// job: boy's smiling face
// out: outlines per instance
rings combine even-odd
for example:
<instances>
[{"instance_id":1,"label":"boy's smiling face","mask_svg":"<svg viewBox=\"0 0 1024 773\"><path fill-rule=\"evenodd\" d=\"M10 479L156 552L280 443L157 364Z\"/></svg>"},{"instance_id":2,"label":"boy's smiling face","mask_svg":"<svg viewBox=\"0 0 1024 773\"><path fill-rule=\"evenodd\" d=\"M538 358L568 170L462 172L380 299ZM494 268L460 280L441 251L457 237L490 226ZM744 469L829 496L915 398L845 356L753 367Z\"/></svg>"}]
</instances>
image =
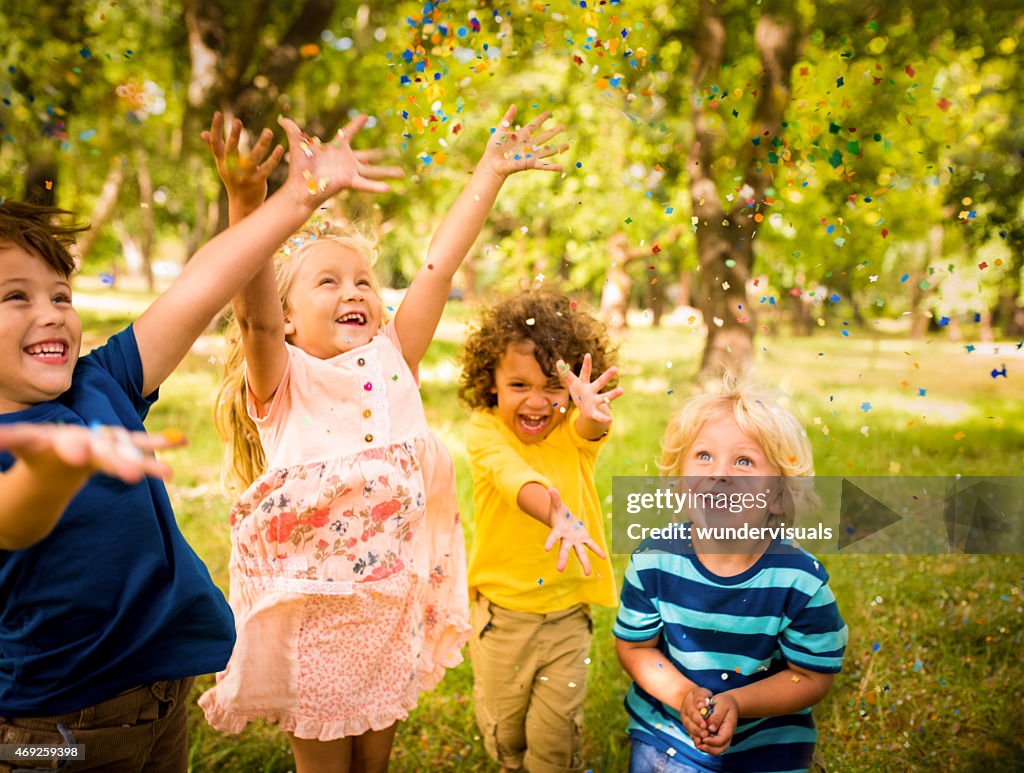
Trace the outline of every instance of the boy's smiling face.
<instances>
[{"instance_id":1,"label":"boy's smiling face","mask_svg":"<svg viewBox=\"0 0 1024 773\"><path fill-rule=\"evenodd\" d=\"M556 374L546 375L534 355L533 345L530 341L510 344L495 370L495 385L492 390L497 398L497 413L522 443L533 444L541 442L563 421L569 406L569 391Z\"/></svg>"},{"instance_id":2,"label":"boy's smiling face","mask_svg":"<svg viewBox=\"0 0 1024 773\"><path fill-rule=\"evenodd\" d=\"M8 242L0 242L0 413L14 412L54 399L70 388L72 375L80 353L82 329L80 318L73 307L69 280L59 273L40 257Z\"/></svg>"}]
</instances>

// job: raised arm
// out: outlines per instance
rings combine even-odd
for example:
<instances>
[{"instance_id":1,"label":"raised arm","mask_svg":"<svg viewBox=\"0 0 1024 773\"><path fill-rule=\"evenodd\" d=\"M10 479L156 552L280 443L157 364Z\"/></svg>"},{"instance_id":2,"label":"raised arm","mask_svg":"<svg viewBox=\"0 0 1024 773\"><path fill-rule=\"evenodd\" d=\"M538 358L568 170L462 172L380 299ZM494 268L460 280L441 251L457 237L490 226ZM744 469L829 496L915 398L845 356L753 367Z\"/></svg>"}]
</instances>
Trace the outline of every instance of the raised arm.
<instances>
[{"instance_id":1,"label":"raised arm","mask_svg":"<svg viewBox=\"0 0 1024 773\"><path fill-rule=\"evenodd\" d=\"M86 428L74 425L37 424L12 424L0 427L0 448L15 456L15 464L0 477L0 550L18 550L27 548L49 534L72 499L95 472L102 472L131 484L139 482L144 476L169 477L171 469L148 452L182 444L185 438L177 431L153 435L142 432L131 432L119 427Z\"/></svg>"},{"instance_id":2,"label":"raised arm","mask_svg":"<svg viewBox=\"0 0 1024 773\"><path fill-rule=\"evenodd\" d=\"M283 375L287 357L284 341L283 317L278 298L273 261L267 260L245 287L232 298L232 310L240 328L247 365L247 385L258 403L266 402L272 397ZM225 138L222 114L216 112L209 131L202 132L202 138L209 147L228 198L229 225L236 225L261 206L267 195L267 180L283 156L283 147L278 145L270 152L273 134L268 127L263 130L247 157L239 154L239 142L243 128L242 121L234 119Z\"/></svg>"},{"instance_id":3,"label":"raised arm","mask_svg":"<svg viewBox=\"0 0 1024 773\"><path fill-rule=\"evenodd\" d=\"M232 299L232 308L239 325L247 366L247 384L257 403L264 403L271 399L281 381L287 361L283 316L272 261L267 261L252 280ZM279 145L269 154L272 138L270 130L264 129L247 158L239 154L237 146L243 125L237 119L232 124L225 139L223 135L223 123L218 112L214 117L210 131L202 133L215 159L219 175L227 191L229 206L229 221L234 225L260 206L266 194L268 177L278 165L283 151ZM352 151L350 142L366 122L366 116L359 116L339 132L334 144L344 156L344 162L351 177L350 187L359 190L382 191L388 187L371 181L403 176L401 168L373 166L378 151Z\"/></svg>"},{"instance_id":4,"label":"raised arm","mask_svg":"<svg viewBox=\"0 0 1024 773\"><path fill-rule=\"evenodd\" d=\"M347 139L341 135L329 144L304 136L292 120L280 119L288 137L290 171L286 183L260 207L256 216L245 218L204 245L186 265L181 275L135 323L135 332L143 367L145 395L154 391L180 362L193 343L220 310L269 260L279 245L309 218L316 208L343 188L379 191L388 189L386 184L364 178L352 164L352 152Z\"/></svg>"},{"instance_id":5,"label":"raised arm","mask_svg":"<svg viewBox=\"0 0 1024 773\"><path fill-rule=\"evenodd\" d=\"M509 107L498 127L493 131L482 157L473 172L468 183L444 217L430 243L425 263L416 274L396 315L395 327L407 364L414 369L423 357L433 337L451 289L452 279L480 232L503 184L510 174L531 169L561 173L562 165L546 162L547 158L566 149L568 145L553 146L545 144L563 130L562 125L542 130L542 125L550 116L550 112L543 112L527 125L517 129L512 126L517 111L514 105Z\"/></svg>"}]
</instances>

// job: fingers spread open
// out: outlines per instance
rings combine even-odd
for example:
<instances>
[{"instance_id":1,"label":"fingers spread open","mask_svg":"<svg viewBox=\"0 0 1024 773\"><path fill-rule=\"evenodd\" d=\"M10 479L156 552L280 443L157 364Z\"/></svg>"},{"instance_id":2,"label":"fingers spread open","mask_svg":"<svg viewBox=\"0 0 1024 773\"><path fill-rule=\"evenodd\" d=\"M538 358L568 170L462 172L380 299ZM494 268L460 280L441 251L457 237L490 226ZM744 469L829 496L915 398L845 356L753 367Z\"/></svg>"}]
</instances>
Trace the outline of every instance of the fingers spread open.
<instances>
[{"instance_id":1,"label":"fingers spread open","mask_svg":"<svg viewBox=\"0 0 1024 773\"><path fill-rule=\"evenodd\" d=\"M584 545L576 545L575 550L585 575L590 576L592 571L588 557Z\"/></svg>"}]
</instances>

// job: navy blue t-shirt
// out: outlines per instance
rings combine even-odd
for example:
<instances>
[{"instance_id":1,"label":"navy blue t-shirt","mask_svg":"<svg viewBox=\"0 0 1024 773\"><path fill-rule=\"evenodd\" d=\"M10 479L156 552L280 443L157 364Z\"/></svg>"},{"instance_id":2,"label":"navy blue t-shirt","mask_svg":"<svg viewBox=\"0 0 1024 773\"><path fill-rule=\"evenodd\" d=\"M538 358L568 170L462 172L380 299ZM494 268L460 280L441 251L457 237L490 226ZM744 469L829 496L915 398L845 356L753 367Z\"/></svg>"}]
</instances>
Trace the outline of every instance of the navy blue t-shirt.
<instances>
[{"instance_id":1,"label":"navy blue t-shirt","mask_svg":"<svg viewBox=\"0 0 1024 773\"><path fill-rule=\"evenodd\" d=\"M132 486L100 474L94 475L72 501L49 536L27 549L0 553L0 716L41 716L71 712L116 696L122 691L152 681L177 679L224 669L236 638L231 611L207 569L179 532L163 482L152 477ZM0 416L0 424L17 422L120 425L131 430L144 430L142 421L158 395L142 396L143 369L131 326L77 362L71 388L56 400ZM0 452L0 470L7 471L14 462L12 455Z\"/></svg>"}]
</instances>

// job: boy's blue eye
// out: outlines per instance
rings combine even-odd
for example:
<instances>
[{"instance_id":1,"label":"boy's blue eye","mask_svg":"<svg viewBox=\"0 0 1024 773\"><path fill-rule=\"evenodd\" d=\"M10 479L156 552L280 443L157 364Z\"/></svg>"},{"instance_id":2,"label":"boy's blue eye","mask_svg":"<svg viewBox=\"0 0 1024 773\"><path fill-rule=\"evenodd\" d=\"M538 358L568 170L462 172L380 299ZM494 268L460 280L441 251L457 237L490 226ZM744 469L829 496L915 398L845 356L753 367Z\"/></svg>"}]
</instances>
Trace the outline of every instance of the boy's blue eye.
<instances>
[{"instance_id":1,"label":"boy's blue eye","mask_svg":"<svg viewBox=\"0 0 1024 773\"><path fill-rule=\"evenodd\" d=\"M334 284L335 280L331 277L325 277L320 280L319 285Z\"/></svg>"},{"instance_id":2,"label":"boy's blue eye","mask_svg":"<svg viewBox=\"0 0 1024 773\"><path fill-rule=\"evenodd\" d=\"M697 454L697 459L704 461L711 461L711 456L708 452L702 451Z\"/></svg>"},{"instance_id":3,"label":"boy's blue eye","mask_svg":"<svg viewBox=\"0 0 1024 773\"><path fill-rule=\"evenodd\" d=\"M753 461L747 457L740 457L737 461L737 465L749 466L753 466Z\"/></svg>"}]
</instances>

